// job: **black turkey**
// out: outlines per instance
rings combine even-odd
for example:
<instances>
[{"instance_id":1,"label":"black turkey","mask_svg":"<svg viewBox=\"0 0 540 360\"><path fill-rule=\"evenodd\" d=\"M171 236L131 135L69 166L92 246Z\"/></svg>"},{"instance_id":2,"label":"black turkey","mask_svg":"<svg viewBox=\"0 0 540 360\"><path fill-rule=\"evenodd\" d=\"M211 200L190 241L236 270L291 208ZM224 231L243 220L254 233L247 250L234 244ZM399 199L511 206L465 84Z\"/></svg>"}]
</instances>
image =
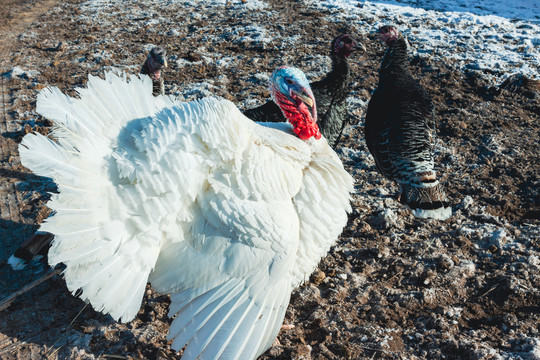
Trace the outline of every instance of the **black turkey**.
<instances>
[{"instance_id":1,"label":"black turkey","mask_svg":"<svg viewBox=\"0 0 540 360\"><path fill-rule=\"evenodd\" d=\"M375 160L378 169L383 175L399 184L401 189L400 201L409 206L416 217L423 218L446 219L451 216L451 208L442 186L437 179L434 169L434 151L433 146L435 131L434 109L431 96L424 89L412 76L409 70L406 40L398 30L391 26L385 26L379 29L379 37L387 46L380 70L378 86L368 104L365 126L365 136L367 145Z\"/></svg>"},{"instance_id":2,"label":"black turkey","mask_svg":"<svg viewBox=\"0 0 540 360\"><path fill-rule=\"evenodd\" d=\"M152 94L156 96L165 94L164 89L164 81L161 72L162 69L167 67L166 54L166 50L159 46L155 46L150 52L146 60L141 69L140 73L150 76L153 82L153 90Z\"/></svg>"},{"instance_id":3,"label":"black turkey","mask_svg":"<svg viewBox=\"0 0 540 360\"><path fill-rule=\"evenodd\" d=\"M348 57L358 48L358 44L352 36L348 34L342 34L334 39L331 44L330 56L332 60L332 70L324 79L310 84L317 102L318 109L318 125L320 130L330 145L334 148L336 147L346 123L346 119L348 114L346 99L350 89L351 79L351 72ZM258 107L245 111L243 114L255 121L262 122L282 122L286 121L280 109L272 100Z\"/></svg>"}]
</instances>

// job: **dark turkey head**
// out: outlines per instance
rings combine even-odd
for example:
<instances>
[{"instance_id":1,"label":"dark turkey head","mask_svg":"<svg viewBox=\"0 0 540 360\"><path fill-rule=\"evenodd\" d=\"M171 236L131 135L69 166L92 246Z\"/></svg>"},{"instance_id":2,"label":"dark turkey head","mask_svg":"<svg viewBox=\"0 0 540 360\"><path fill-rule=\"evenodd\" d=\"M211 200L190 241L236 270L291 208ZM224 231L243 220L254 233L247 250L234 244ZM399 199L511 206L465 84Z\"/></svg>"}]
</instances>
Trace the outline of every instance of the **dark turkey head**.
<instances>
[{"instance_id":1,"label":"dark turkey head","mask_svg":"<svg viewBox=\"0 0 540 360\"><path fill-rule=\"evenodd\" d=\"M344 57L348 57L358 48L358 44L353 37L349 34L342 34L334 39L332 42L332 51L336 54Z\"/></svg>"},{"instance_id":2,"label":"dark turkey head","mask_svg":"<svg viewBox=\"0 0 540 360\"><path fill-rule=\"evenodd\" d=\"M161 69L167 67L166 54L166 50L161 47L157 46L150 51L147 59L146 64L148 68L148 75L150 75L152 79L156 80L160 78Z\"/></svg>"},{"instance_id":3,"label":"dark turkey head","mask_svg":"<svg viewBox=\"0 0 540 360\"><path fill-rule=\"evenodd\" d=\"M388 25L381 27L378 31L380 40L384 42L388 47L392 44L401 37L402 37L401 33L394 27L390 25Z\"/></svg>"}]
</instances>

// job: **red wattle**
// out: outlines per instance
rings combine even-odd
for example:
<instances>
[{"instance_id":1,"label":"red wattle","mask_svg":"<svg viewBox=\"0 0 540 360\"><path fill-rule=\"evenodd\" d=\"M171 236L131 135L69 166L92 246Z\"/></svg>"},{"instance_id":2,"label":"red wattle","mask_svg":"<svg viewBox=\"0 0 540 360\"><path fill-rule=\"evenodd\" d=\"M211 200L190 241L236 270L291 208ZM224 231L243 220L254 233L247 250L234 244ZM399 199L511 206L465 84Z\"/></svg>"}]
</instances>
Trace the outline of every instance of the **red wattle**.
<instances>
[{"instance_id":1,"label":"red wattle","mask_svg":"<svg viewBox=\"0 0 540 360\"><path fill-rule=\"evenodd\" d=\"M285 96L278 91L275 95L275 99L282 111L284 115L292 126L295 133L301 140L306 140L312 137L319 139L322 137L317 124L314 122L308 107L303 102L298 106L294 104Z\"/></svg>"},{"instance_id":2,"label":"red wattle","mask_svg":"<svg viewBox=\"0 0 540 360\"><path fill-rule=\"evenodd\" d=\"M321 139L321 134L316 123L312 123L310 126L306 126L306 124L298 124L298 126L294 127L294 131L300 139L305 140L306 140L313 136L317 139Z\"/></svg>"}]
</instances>

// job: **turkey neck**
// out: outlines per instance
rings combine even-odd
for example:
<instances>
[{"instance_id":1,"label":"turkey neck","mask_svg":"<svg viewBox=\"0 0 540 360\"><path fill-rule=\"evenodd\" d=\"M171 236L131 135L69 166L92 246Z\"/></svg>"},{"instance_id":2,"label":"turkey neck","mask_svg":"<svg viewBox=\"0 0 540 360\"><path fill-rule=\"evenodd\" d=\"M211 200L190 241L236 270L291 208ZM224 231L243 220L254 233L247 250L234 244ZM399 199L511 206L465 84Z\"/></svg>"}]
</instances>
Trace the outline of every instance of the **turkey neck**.
<instances>
[{"instance_id":1,"label":"turkey neck","mask_svg":"<svg viewBox=\"0 0 540 360\"><path fill-rule=\"evenodd\" d=\"M140 72L141 74L150 75L151 72L148 65L148 60L146 60L142 67Z\"/></svg>"},{"instance_id":2,"label":"turkey neck","mask_svg":"<svg viewBox=\"0 0 540 360\"><path fill-rule=\"evenodd\" d=\"M391 77L397 75L404 74L408 74L409 70L407 60L407 45L404 37L400 37L394 42L389 45L385 53L382 63L380 71L380 79L390 76Z\"/></svg>"},{"instance_id":3,"label":"turkey neck","mask_svg":"<svg viewBox=\"0 0 540 360\"><path fill-rule=\"evenodd\" d=\"M325 79L328 87L338 89L338 96L343 95L342 93L346 93L346 90L348 86L350 75L350 66L348 61L346 57L335 53L332 50L331 54L332 66L332 70Z\"/></svg>"},{"instance_id":4,"label":"turkey neck","mask_svg":"<svg viewBox=\"0 0 540 360\"><path fill-rule=\"evenodd\" d=\"M159 68L158 70L152 68L147 60L143 65L143 66L140 73L148 75L155 81L159 81L160 77L160 72Z\"/></svg>"}]
</instances>

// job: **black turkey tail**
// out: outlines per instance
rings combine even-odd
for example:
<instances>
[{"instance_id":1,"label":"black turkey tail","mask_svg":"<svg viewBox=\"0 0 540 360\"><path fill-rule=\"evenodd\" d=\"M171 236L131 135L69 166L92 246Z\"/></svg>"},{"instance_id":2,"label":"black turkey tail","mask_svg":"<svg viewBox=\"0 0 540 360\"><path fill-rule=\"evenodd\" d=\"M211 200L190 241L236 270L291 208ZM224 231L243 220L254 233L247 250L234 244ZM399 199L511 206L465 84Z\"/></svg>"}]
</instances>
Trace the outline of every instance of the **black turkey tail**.
<instances>
[{"instance_id":1,"label":"black turkey tail","mask_svg":"<svg viewBox=\"0 0 540 360\"><path fill-rule=\"evenodd\" d=\"M14 270L22 270L26 265L29 262L37 255L43 255L47 254L51 242L55 235L45 232L41 231L37 231L22 244L9 259L8 262Z\"/></svg>"},{"instance_id":2,"label":"black turkey tail","mask_svg":"<svg viewBox=\"0 0 540 360\"><path fill-rule=\"evenodd\" d=\"M445 194L443 187L440 183L437 182L433 183L407 184L401 184L401 190L400 201L409 207L416 218L429 218L441 220L448 219L452 214L452 210L448 199Z\"/></svg>"}]
</instances>

